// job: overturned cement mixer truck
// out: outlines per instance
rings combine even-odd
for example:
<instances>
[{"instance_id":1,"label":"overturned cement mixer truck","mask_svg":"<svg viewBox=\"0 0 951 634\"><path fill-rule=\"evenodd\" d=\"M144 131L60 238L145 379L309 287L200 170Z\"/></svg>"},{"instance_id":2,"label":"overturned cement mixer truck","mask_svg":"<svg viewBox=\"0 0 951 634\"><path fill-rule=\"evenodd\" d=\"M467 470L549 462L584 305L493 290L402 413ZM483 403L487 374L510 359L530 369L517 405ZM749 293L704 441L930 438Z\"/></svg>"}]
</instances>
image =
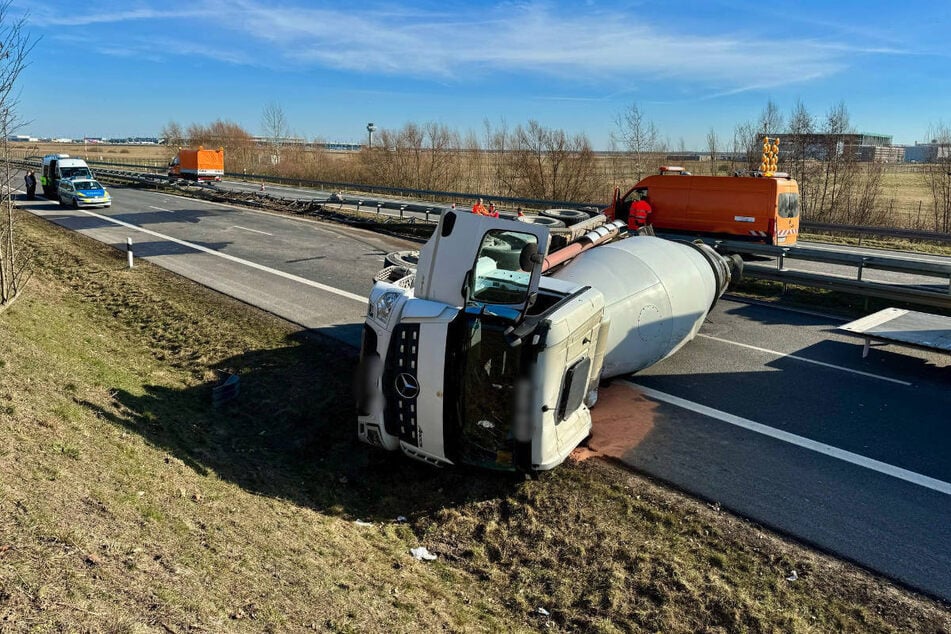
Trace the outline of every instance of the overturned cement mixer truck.
<instances>
[{"instance_id":1,"label":"overturned cement mixer truck","mask_svg":"<svg viewBox=\"0 0 951 634\"><path fill-rule=\"evenodd\" d=\"M591 408L597 400L599 380L639 371L674 353L697 333L708 312L729 284L733 263L702 243L674 242L650 236L628 235L626 223L597 216L551 236L547 226L446 210L428 242L420 250L415 274L402 277L384 269L371 291L363 335L357 395L359 437L365 442L437 465L465 464L504 470L543 471L559 465L591 432Z\"/></svg>"}]
</instances>

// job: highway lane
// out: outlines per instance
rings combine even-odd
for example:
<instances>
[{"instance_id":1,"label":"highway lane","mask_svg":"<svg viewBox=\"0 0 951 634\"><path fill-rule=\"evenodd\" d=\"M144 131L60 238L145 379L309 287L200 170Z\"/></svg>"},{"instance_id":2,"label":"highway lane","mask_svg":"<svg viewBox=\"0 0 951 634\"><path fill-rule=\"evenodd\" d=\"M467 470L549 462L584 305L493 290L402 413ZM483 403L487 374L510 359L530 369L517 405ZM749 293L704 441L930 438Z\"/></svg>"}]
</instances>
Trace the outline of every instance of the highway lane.
<instances>
[{"instance_id":1,"label":"highway lane","mask_svg":"<svg viewBox=\"0 0 951 634\"><path fill-rule=\"evenodd\" d=\"M411 246L403 241L360 230L344 230L338 226L152 192L114 187L112 208L74 211L43 200L25 206L36 214L124 250L127 236L132 238L135 255L253 305L259 306L295 323L342 340L351 345L359 345L361 327L354 318L364 312L372 277L379 269L387 252ZM337 293L315 285L331 286Z\"/></svg>"},{"instance_id":2,"label":"highway lane","mask_svg":"<svg viewBox=\"0 0 951 634\"><path fill-rule=\"evenodd\" d=\"M834 332L836 320L722 300L702 330L699 338L672 357L632 378L642 392L632 401L622 431L628 442L620 456L634 467L774 527L951 601L951 497L941 487L951 481L948 462L949 358L894 346L875 348L866 360L861 358L861 340ZM134 241L152 261L299 323L354 343L362 321L364 297L381 257L396 241L329 225L141 191L113 188L115 207L96 214L195 244L195 248L148 233ZM120 247L133 229L42 202L30 206L35 212ZM744 420L864 459L856 462L742 426ZM598 426L591 442L596 449L604 415L594 410ZM902 478L879 468L879 462L895 468Z\"/></svg>"},{"instance_id":3,"label":"highway lane","mask_svg":"<svg viewBox=\"0 0 951 634\"><path fill-rule=\"evenodd\" d=\"M948 413L951 409L951 357L893 346L878 348L862 360L856 340L834 331L839 322L830 318L778 311L769 307L721 301L704 326L700 337L680 352L631 378L637 389L644 388L642 400L634 401L630 437L639 440L619 453L622 460L636 468L712 500L753 519L947 599L951 593L951 466L947 458L951 439ZM799 444L749 430L749 421L810 441ZM831 456L816 443L856 455L855 463ZM897 477L884 472L875 460L908 471Z\"/></svg>"},{"instance_id":4,"label":"highway lane","mask_svg":"<svg viewBox=\"0 0 951 634\"><path fill-rule=\"evenodd\" d=\"M817 242L801 241L791 249L805 248L894 258L951 265L951 257L935 255L903 252L876 248L835 245ZM862 278L867 281L912 286L930 290L948 291L951 281L946 277L932 277L870 268L863 271ZM801 271L826 275L834 275L849 279L856 279L857 269L853 266L816 262L787 258L784 262L784 268L791 271ZM327 200L334 192L281 185L266 185L265 193L271 196L305 200ZM213 186L222 189L249 193L260 191L261 184L235 181L224 181ZM775 269L777 265L776 258L765 258L748 264L751 271L761 267ZM392 201L397 204L409 202L372 194L366 198ZM380 214L399 217L400 211L392 209L381 209ZM424 213L405 211L404 216L423 219ZM428 201L413 201L433 206L437 209L436 203Z\"/></svg>"}]
</instances>

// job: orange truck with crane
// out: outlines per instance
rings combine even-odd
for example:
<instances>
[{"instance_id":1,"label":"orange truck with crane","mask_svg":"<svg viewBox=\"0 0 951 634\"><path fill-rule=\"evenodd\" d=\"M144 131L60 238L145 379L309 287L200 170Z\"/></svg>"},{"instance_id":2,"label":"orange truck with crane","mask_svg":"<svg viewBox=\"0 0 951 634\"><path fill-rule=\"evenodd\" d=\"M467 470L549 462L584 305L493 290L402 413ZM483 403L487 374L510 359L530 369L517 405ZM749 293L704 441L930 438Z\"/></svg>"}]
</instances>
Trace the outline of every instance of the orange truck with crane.
<instances>
[{"instance_id":1,"label":"orange truck with crane","mask_svg":"<svg viewBox=\"0 0 951 634\"><path fill-rule=\"evenodd\" d=\"M773 245L788 246L795 244L799 233L800 199L798 184L788 174L775 171L779 140L770 145L768 136L764 141L763 159L759 171L733 176L694 176L680 167L660 167L660 173L643 178L622 196L616 187L612 203L602 212L611 220L618 219L633 223L632 207L642 199L649 205L648 223L659 232L762 242Z\"/></svg>"},{"instance_id":2,"label":"orange truck with crane","mask_svg":"<svg viewBox=\"0 0 951 634\"><path fill-rule=\"evenodd\" d=\"M168 179L183 179L197 181L221 181L224 171L224 153L222 148L215 150L207 150L200 146L197 150L180 148L177 154L170 162L168 166Z\"/></svg>"}]
</instances>

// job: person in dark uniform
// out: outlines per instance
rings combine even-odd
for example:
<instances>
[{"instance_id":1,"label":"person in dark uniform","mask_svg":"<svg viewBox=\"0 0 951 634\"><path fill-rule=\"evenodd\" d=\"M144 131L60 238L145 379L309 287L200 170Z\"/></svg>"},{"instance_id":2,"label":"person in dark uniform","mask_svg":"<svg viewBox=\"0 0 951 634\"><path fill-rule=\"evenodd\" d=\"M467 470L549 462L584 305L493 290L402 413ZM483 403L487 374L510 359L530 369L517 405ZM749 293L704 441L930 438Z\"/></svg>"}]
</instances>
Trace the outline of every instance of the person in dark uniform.
<instances>
[{"instance_id":1,"label":"person in dark uniform","mask_svg":"<svg viewBox=\"0 0 951 634\"><path fill-rule=\"evenodd\" d=\"M35 196L37 181L33 170L29 170L25 176L25 183L27 195L27 200L34 200L37 198Z\"/></svg>"}]
</instances>

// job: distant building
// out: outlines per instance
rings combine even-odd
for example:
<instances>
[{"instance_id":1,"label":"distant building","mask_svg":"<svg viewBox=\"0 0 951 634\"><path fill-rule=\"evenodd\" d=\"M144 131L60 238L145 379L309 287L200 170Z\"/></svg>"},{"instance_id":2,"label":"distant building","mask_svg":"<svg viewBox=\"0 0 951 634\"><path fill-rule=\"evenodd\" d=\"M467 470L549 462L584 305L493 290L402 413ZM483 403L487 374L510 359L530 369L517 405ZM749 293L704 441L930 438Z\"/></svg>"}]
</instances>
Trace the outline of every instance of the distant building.
<instances>
[{"instance_id":1,"label":"distant building","mask_svg":"<svg viewBox=\"0 0 951 634\"><path fill-rule=\"evenodd\" d=\"M936 139L928 143L917 143L913 146L904 146L904 161L912 163L925 163L937 160L943 160L951 158L951 143L939 143Z\"/></svg>"},{"instance_id":2,"label":"distant building","mask_svg":"<svg viewBox=\"0 0 951 634\"><path fill-rule=\"evenodd\" d=\"M904 157L904 147L892 145L892 135L865 133L831 134L817 133L806 134L780 133L780 157L788 157L793 148L804 148L806 157L823 160L831 154L838 155L852 153L858 161L893 163L902 161Z\"/></svg>"},{"instance_id":3,"label":"distant building","mask_svg":"<svg viewBox=\"0 0 951 634\"><path fill-rule=\"evenodd\" d=\"M666 161L675 163L694 162L705 160L710 160L709 154L689 153L675 153L666 155Z\"/></svg>"}]
</instances>

